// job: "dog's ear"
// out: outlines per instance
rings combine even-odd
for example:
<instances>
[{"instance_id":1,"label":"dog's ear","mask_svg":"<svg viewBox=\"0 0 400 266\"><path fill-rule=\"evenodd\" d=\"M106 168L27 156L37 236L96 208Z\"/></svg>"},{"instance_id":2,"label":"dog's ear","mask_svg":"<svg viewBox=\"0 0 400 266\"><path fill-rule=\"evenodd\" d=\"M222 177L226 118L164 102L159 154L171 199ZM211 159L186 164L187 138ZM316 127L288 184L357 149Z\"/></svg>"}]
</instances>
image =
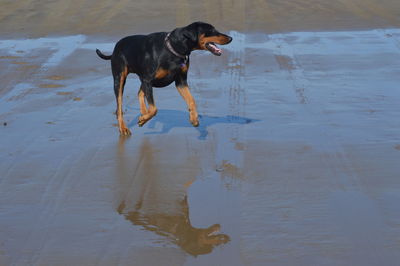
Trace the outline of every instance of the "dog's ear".
<instances>
[{"instance_id":1,"label":"dog's ear","mask_svg":"<svg viewBox=\"0 0 400 266\"><path fill-rule=\"evenodd\" d=\"M193 43L197 43L198 41L198 34L197 30L193 29L195 30L184 30L182 35L188 40Z\"/></svg>"}]
</instances>

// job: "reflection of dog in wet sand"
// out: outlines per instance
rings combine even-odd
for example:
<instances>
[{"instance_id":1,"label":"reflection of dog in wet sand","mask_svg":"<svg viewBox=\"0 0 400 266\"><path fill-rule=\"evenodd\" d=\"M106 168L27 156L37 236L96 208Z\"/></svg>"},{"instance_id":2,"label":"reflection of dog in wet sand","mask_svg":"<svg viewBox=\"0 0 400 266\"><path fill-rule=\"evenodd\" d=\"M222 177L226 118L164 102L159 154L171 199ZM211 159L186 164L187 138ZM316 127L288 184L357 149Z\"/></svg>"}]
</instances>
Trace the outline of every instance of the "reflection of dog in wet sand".
<instances>
[{"instance_id":1,"label":"reflection of dog in wet sand","mask_svg":"<svg viewBox=\"0 0 400 266\"><path fill-rule=\"evenodd\" d=\"M117 202L117 211L134 224L159 235L178 246L188 253L195 256L210 253L215 246L226 243L231 239L225 234L218 234L221 225L215 224L205 228L197 228L192 225L190 219L187 191L189 187L195 180L194 176L197 176L200 169L199 161L199 153L194 150L186 153L185 144L180 138L171 137L162 140L156 139L152 142L144 139L139 148L130 156L126 155L124 142L126 138L120 138L117 174L120 185ZM171 156L171 152L174 148L181 151ZM165 149L158 149L161 141Z\"/></svg>"},{"instance_id":2,"label":"reflection of dog in wet sand","mask_svg":"<svg viewBox=\"0 0 400 266\"><path fill-rule=\"evenodd\" d=\"M138 203L133 210L126 210L125 202L121 203L118 209L118 213L122 214L135 225L143 226L146 230L155 232L159 235L168 237L170 241L179 246L188 253L195 256L210 253L215 246L226 243L230 240L228 235L224 234L217 234L220 229L220 224L215 224L207 228L196 228L192 226L189 217L189 209L186 196L184 198L179 204L182 209L180 214L156 213L151 214L141 211L141 202Z\"/></svg>"},{"instance_id":3,"label":"reflection of dog in wet sand","mask_svg":"<svg viewBox=\"0 0 400 266\"><path fill-rule=\"evenodd\" d=\"M117 117L119 125L119 130L121 135L130 135L131 133L124 122L122 110L122 103L124 87L127 75L130 73L136 73L139 77L141 82L141 86L138 93L139 99L141 116L138 121L139 126L143 126L146 122L156 115L157 111L153 97L153 87L164 87L174 82L179 92L186 102L190 113L190 121L194 127L199 125L198 116L195 102L189 90L187 82L187 74L189 67L189 55L194 50L207 50L216 55L221 55L222 50L218 48L216 44L224 45L230 43L232 39L230 36L218 32L212 25L201 22L196 22L184 27L174 29L171 33L163 32L154 33L147 35L135 35L126 37L122 39L116 44L112 55L103 55L97 48L96 52L102 59L111 60L111 64L114 81L114 90L117 102ZM146 99L148 107L144 104Z\"/></svg>"}]
</instances>

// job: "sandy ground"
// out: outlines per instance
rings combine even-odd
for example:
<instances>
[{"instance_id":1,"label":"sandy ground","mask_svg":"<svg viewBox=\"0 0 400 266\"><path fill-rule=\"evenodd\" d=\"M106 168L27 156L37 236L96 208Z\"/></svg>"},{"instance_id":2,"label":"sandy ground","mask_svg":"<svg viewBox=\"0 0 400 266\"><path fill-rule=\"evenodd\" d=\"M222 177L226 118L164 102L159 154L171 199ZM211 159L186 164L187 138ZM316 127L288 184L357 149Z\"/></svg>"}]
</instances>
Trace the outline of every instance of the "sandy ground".
<instances>
[{"instance_id":1,"label":"sandy ground","mask_svg":"<svg viewBox=\"0 0 400 266\"><path fill-rule=\"evenodd\" d=\"M116 2L109 0L78 0L62 1L28 0L22 1L2 0L0 14L2 36L22 36L39 37L49 34L62 35L83 34L87 35L100 34L98 35L120 37L125 34L142 33L165 30L184 25L197 20L206 21L218 26L223 30L266 32L288 32L310 30L329 30L364 29L400 26L400 1L396 0L255 0L242 1L222 0L181 0L169 1L155 0L150 2L142 1L121 0Z\"/></svg>"},{"instance_id":2,"label":"sandy ground","mask_svg":"<svg viewBox=\"0 0 400 266\"><path fill-rule=\"evenodd\" d=\"M400 108L400 56L399 1L350 0L346 1L185 1L144 3L87 0L78 1L2 1L0 18L0 265L336 265L397 265L400 260ZM93 51L96 47L108 53L123 35L170 29L199 19L211 22L235 38L220 57L199 51L192 53L189 82L201 116L199 128L193 128L189 122L185 104L173 86L155 90L155 98L159 111L156 117L141 129L135 124L140 110L136 94L140 84L134 75L128 77L125 96L125 116L133 133L131 138L119 138L114 112L115 106L109 63L98 58Z\"/></svg>"}]
</instances>

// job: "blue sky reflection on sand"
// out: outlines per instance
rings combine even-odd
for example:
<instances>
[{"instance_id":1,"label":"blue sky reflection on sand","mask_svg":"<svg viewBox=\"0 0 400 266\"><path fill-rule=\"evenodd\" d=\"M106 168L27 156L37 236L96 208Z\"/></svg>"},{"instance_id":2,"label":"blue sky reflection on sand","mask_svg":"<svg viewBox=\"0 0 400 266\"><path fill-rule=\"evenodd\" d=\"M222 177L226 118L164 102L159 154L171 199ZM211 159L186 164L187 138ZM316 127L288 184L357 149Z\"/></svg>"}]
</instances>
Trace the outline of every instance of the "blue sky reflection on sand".
<instances>
[{"instance_id":1,"label":"blue sky reflection on sand","mask_svg":"<svg viewBox=\"0 0 400 266\"><path fill-rule=\"evenodd\" d=\"M124 104L133 136L122 141L115 126L115 104L109 63L97 58L93 50L98 47L106 53L112 52L113 43L82 35L20 40L0 40L1 89L0 98L1 146L6 152L0 153L0 236L0 262L6 265L43 264L129 265L134 260L145 266L161 260L174 265L270 265L395 265L399 260L400 183L398 178L400 154L399 101L400 29L377 29L361 31L322 32L301 32L273 34L230 32L234 39L220 58L206 53L193 52L189 80L201 117L199 129L190 126L185 104L173 86L154 90L159 114L141 129L135 125L139 110L136 95L140 83L132 74L127 81ZM173 221L184 222L189 230L220 227L218 234L229 236L230 241L207 247L208 254L193 256L184 250L193 239L187 234L175 231ZM144 208L134 210L142 199ZM182 215L175 219L171 210Z\"/></svg>"}]
</instances>

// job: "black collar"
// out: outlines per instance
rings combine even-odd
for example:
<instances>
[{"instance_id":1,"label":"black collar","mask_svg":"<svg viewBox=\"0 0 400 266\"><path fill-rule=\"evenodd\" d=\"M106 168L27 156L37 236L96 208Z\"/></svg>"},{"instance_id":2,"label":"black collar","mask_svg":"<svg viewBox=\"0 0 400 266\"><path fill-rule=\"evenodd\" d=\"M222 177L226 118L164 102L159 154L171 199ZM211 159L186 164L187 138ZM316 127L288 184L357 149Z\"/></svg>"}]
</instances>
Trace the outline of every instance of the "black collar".
<instances>
[{"instance_id":1,"label":"black collar","mask_svg":"<svg viewBox=\"0 0 400 266\"><path fill-rule=\"evenodd\" d=\"M179 53L175 51L171 44L169 40L169 37L171 33L168 33L165 39L165 44L169 51L174 54L174 55L183 59L184 59L184 63L186 64L188 59L188 56L186 55L179 54Z\"/></svg>"}]
</instances>

